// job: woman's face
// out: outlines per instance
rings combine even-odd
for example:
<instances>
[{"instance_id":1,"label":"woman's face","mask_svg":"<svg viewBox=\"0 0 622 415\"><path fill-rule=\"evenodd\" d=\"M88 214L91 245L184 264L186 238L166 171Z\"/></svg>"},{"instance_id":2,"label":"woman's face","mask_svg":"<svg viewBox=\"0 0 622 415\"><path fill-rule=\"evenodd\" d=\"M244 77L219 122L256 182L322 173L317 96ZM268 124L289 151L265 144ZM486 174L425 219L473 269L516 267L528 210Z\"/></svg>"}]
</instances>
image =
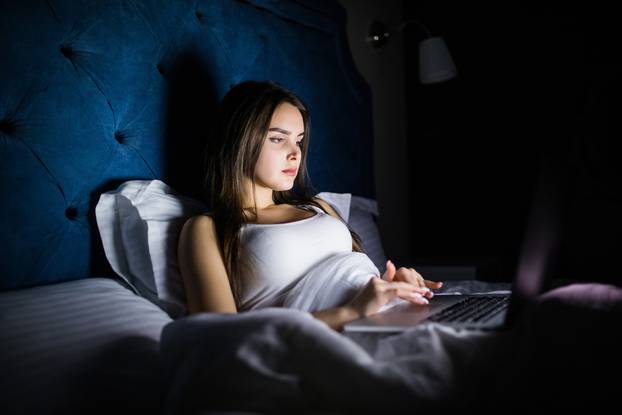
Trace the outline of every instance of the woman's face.
<instances>
[{"instance_id":1,"label":"woman's face","mask_svg":"<svg viewBox=\"0 0 622 415\"><path fill-rule=\"evenodd\" d=\"M257 184L278 191L284 191L292 188L300 165L301 159L302 140L304 136L304 123L300 111L294 106L288 103L282 103L274 111L267 134L265 137L255 171L255 177ZM284 169L294 169L293 174L288 174Z\"/></svg>"}]
</instances>

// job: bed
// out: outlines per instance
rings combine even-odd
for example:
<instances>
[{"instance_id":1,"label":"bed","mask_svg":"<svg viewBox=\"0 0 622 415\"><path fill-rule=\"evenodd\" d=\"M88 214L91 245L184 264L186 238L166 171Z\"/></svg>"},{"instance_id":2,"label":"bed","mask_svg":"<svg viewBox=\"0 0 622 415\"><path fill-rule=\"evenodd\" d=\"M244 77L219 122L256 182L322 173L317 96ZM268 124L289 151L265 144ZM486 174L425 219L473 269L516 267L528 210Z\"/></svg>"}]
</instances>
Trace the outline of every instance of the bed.
<instances>
[{"instance_id":1,"label":"bed","mask_svg":"<svg viewBox=\"0 0 622 415\"><path fill-rule=\"evenodd\" d=\"M371 99L371 90L354 66L345 35L346 13L338 1L210 0L106 0L6 0L0 4L0 48L4 58L0 70L0 186L3 196L0 213L3 236L0 241L0 390L3 413L108 413L122 408L137 413L206 413L223 410L244 410L258 413L288 410L349 411L374 402L356 399L363 391L408 392L407 384L399 384L399 371L387 382L383 365L371 360L367 351L303 314L274 309L241 316L234 327L246 328L255 342L229 337L236 332L226 316L206 314L180 318L149 296L149 285L142 286L114 271L106 255L94 211L102 195L130 181L162 181L190 199L201 197L201 154L205 131L217 102L231 86L245 79L273 80L297 92L310 108L314 128L308 168L316 190L359 197L369 220L375 213L369 204L375 200ZM448 401L442 392L463 393L452 377L418 377L428 394L402 400L403 409L416 402L421 410ZM362 381L338 405L325 388L351 379ZM419 332L411 332L410 353L439 367L441 361L419 353L426 345L415 341ZM237 392L236 378L217 385L212 374L230 371L247 380ZM271 358L275 366L262 373L263 360L244 360L243 356ZM427 339L452 337L436 326ZM498 348L483 338L487 348L505 356L512 349ZM329 383L331 363L344 370ZM394 342L377 344L379 353L389 353ZM607 323L620 314L605 313ZM466 359L463 367L472 369L474 361ZM478 404L477 398L460 402ZM315 361L315 367L298 365Z\"/></svg>"},{"instance_id":2,"label":"bed","mask_svg":"<svg viewBox=\"0 0 622 415\"><path fill-rule=\"evenodd\" d=\"M217 102L231 86L245 79L272 80L296 91L304 99L313 115L314 134L309 169L317 189L374 199L370 88L353 65L345 34L345 10L335 1L291 1L109 0L105 1L33 0L8 0L0 4L0 46L4 63L0 67L0 139L2 143L0 187L4 196L0 214L2 227L0 273L0 389L5 413L84 413L115 408L118 403L151 413L160 406L157 348L162 328L172 321L171 316L115 273L105 255L94 212L101 195L130 180L161 180L186 196L198 198L201 190L201 158L205 132Z\"/></svg>"}]
</instances>

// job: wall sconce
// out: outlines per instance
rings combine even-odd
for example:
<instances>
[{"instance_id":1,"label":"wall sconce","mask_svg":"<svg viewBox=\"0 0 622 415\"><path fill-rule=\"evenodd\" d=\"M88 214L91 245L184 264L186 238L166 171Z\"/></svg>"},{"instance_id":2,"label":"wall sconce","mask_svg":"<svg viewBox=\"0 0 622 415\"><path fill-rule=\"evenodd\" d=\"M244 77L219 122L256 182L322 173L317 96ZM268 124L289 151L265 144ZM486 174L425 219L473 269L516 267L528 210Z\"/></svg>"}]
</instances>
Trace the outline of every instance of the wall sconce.
<instances>
[{"instance_id":1,"label":"wall sconce","mask_svg":"<svg viewBox=\"0 0 622 415\"><path fill-rule=\"evenodd\" d=\"M411 19L402 23L395 31L401 33L406 25L414 23L425 32L426 38L420 41L418 50L419 56L419 79L421 84L433 84L443 82L451 79L457 76L457 69L447 47L445 42L442 37L435 36L422 24L416 20ZM371 25L369 30L369 34L366 40L375 49L384 47L391 35L390 31L384 23L375 20Z\"/></svg>"}]
</instances>

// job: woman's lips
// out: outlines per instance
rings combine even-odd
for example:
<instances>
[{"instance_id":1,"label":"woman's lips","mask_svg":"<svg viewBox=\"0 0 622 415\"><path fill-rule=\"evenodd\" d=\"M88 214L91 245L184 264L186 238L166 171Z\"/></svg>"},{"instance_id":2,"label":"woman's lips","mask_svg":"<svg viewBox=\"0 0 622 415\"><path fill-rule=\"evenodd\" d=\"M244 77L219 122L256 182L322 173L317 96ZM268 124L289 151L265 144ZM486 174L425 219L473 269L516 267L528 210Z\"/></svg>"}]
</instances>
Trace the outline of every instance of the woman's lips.
<instances>
[{"instance_id":1,"label":"woman's lips","mask_svg":"<svg viewBox=\"0 0 622 415\"><path fill-rule=\"evenodd\" d=\"M281 171L286 174L291 176L295 176L296 174L296 169L290 169L286 170Z\"/></svg>"}]
</instances>

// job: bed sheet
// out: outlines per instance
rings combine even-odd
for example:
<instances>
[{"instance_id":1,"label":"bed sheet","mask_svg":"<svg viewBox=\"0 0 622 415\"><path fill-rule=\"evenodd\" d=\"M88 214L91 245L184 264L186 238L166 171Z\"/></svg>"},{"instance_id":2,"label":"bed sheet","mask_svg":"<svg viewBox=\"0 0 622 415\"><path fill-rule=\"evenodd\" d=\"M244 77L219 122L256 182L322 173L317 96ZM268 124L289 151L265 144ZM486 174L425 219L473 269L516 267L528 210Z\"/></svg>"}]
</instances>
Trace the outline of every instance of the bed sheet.
<instances>
[{"instance_id":1,"label":"bed sheet","mask_svg":"<svg viewBox=\"0 0 622 415\"><path fill-rule=\"evenodd\" d=\"M166 313L145 299L136 295L119 281L108 278L91 278L0 293L0 387L4 414L23 413L105 413L120 406L127 409L145 410L158 407L162 384L159 369L158 346L162 328L171 321Z\"/></svg>"}]
</instances>

